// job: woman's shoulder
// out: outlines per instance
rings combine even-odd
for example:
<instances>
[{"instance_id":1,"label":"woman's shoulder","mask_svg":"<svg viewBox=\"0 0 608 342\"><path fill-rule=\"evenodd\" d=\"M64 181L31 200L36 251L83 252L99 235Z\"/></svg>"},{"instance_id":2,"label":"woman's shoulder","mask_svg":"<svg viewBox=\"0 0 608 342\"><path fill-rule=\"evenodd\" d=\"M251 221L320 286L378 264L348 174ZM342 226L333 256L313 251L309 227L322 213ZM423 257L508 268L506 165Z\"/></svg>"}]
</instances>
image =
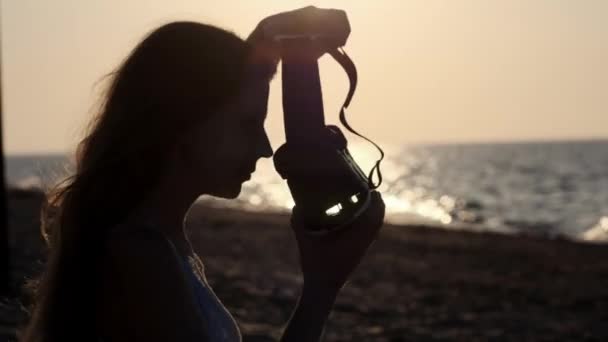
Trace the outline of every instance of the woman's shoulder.
<instances>
[{"instance_id":1,"label":"woman's shoulder","mask_svg":"<svg viewBox=\"0 0 608 342\"><path fill-rule=\"evenodd\" d=\"M165 284L167 278L183 278L183 272L177 252L172 242L159 231L136 225L129 225L121 224L110 229L105 237L103 257L104 269L112 277L120 277L124 284L131 286L144 285L137 283L153 282L159 286L175 284L175 282Z\"/></svg>"},{"instance_id":2,"label":"woman's shoulder","mask_svg":"<svg viewBox=\"0 0 608 342\"><path fill-rule=\"evenodd\" d=\"M200 337L204 331L196 327L200 322L200 316L193 302L193 298L189 292L188 282L170 241L161 232L134 226L116 227L108 232L106 243L106 279L110 280L110 291L104 294L107 300L109 295L113 299L106 301L104 311L110 315L104 315L112 325L121 326L125 330L138 333L146 329L152 330L145 335L155 341L160 336L167 338L161 340L179 340L174 332L185 331ZM122 320L129 321L130 327L122 326ZM111 335L121 335L116 330Z\"/></svg>"}]
</instances>

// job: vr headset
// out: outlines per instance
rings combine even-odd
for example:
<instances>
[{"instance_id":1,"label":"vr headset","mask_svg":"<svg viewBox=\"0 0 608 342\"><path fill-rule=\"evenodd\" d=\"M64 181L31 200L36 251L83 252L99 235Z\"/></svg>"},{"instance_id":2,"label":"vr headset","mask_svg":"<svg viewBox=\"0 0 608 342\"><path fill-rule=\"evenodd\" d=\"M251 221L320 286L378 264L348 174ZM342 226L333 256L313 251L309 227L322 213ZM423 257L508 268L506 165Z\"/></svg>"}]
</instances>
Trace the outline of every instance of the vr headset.
<instances>
[{"instance_id":1,"label":"vr headset","mask_svg":"<svg viewBox=\"0 0 608 342\"><path fill-rule=\"evenodd\" d=\"M350 33L350 25L345 12L341 10L323 9L311 6L297 10L277 14L263 20L248 39L273 50L270 54L282 60L282 97L286 142L275 152L273 161L276 170L287 183L303 223L311 233L322 234L345 227L365 211L369 205L371 192L380 186L382 179L380 163L384 156L382 149L372 141L355 131L346 121L345 109L349 106L357 85L357 71L355 65L342 48L345 44ZM346 137L337 126L325 124L321 84L317 59L326 53L330 54L342 67L349 77L350 88L340 112L340 120L346 129L372 143L380 152L381 156L367 176L349 153ZM373 178L374 171L378 176L378 183L374 185Z\"/></svg>"}]
</instances>

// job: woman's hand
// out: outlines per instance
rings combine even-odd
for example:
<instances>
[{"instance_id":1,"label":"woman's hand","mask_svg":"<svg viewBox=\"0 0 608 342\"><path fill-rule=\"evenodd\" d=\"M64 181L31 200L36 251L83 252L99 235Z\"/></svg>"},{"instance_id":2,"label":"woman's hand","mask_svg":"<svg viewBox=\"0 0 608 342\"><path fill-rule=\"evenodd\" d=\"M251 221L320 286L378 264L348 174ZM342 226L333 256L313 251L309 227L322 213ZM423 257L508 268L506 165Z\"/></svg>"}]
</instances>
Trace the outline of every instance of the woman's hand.
<instances>
[{"instance_id":1,"label":"woman's hand","mask_svg":"<svg viewBox=\"0 0 608 342\"><path fill-rule=\"evenodd\" d=\"M252 33L248 36L247 41L255 46L257 55L262 55L267 59L271 59L277 62L279 58L284 58L287 54L292 58L296 57L316 60L326 53L327 51L336 49L335 43L329 46L321 40L297 39L286 39L281 42L274 40L277 35L295 35L312 36L318 33L319 27L332 26L331 23L337 21L341 22L346 21L345 27L349 27L346 15L343 11L331 9L318 8L314 6L306 6L295 10L287 11L272 15L263 19L256 27ZM326 28L327 33L333 33L330 28Z\"/></svg>"},{"instance_id":2,"label":"woman's hand","mask_svg":"<svg viewBox=\"0 0 608 342\"><path fill-rule=\"evenodd\" d=\"M370 205L366 211L347 227L334 232L319 236L310 234L305 231L306 227L300 222L297 208L294 208L291 220L291 224L298 244L300 255L300 261L304 279L304 287L315 292L330 293L337 294L348 278L360 262L367 249L376 238L383 223L385 212L385 205L379 192L372 191Z\"/></svg>"}]
</instances>

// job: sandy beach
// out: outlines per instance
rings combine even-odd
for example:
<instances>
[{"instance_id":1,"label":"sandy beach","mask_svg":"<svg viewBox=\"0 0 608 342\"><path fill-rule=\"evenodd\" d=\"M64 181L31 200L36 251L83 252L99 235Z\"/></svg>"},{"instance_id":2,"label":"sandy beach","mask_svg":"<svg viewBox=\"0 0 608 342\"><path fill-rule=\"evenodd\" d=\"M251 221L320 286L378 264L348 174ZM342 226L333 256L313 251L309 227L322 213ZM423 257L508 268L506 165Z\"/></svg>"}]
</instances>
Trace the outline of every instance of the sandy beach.
<instances>
[{"instance_id":1,"label":"sandy beach","mask_svg":"<svg viewBox=\"0 0 608 342\"><path fill-rule=\"evenodd\" d=\"M528 341L597 341L608 339L608 245L583 244L562 239L454 231L430 227L386 225L361 265L339 295L325 332L325 341L380 341L447 340L479 341L492 340ZM296 245L288 225L288 216L281 214L246 212L234 209L216 208L201 204L194 207L188 220L188 226L193 244L205 263L207 277L216 292L238 321L245 341L276 341L296 302L302 281L298 267ZM35 192L13 190L10 194L10 215L13 273L15 296L0 300L0 341L14 341L14 329L28 318L19 303L27 303L27 298L18 290L24 279L36 275L41 269L45 253L38 229L38 216L41 196Z\"/></svg>"}]
</instances>

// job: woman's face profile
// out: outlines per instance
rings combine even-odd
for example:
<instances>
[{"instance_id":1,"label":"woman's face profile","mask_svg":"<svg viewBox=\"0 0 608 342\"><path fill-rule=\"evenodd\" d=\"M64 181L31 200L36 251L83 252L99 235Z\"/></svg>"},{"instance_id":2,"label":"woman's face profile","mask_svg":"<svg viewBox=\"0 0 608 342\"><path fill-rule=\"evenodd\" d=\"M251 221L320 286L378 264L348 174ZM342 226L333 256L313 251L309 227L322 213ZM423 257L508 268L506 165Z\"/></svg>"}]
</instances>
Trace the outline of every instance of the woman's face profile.
<instances>
[{"instance_id":1,"label":"woman's face profile","mask_svg":"<svg viewBox=\"0 0 608 342\"><path fill-rule=\"evenodd\" d=\"M237 96L217 112L213 114L194 129L195 135L192 140L192 148L188 149L189 170L187 175L192 175L194 184L201 184L201 190L210 195L227 198L235 198L240 194L242 184L250 178L255 169L257 160L263 157L271 157L273 152L264 127L267 111L267 105L269 93L269 82L265 80L257 80L247 82Z\"/></svg>"}]
</instances>

